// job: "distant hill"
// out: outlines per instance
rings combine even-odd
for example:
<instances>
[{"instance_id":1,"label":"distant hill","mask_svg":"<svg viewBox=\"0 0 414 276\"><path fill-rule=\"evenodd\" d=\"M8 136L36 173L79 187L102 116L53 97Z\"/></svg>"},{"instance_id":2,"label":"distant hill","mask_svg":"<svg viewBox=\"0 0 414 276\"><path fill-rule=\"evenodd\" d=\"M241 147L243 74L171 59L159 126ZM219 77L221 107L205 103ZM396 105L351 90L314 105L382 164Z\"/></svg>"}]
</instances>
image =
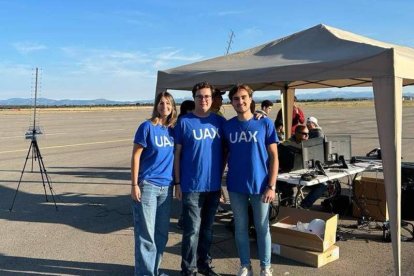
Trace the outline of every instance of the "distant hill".
<instances>
[{"instance_id":1,"label":"distant hill","mask_svg":"<svg viewBox=\"0 0 414 276\"><path fill-rule=\"evenodd\" d=\"M83 100L72 100L70 99L56 100L44 98L39 98L37 102L39 106L95 106L118 105L143 105L152 104L154 100L121 101L116 101L103 99ZM328 90L314 93L310 93L299 91L297 95L299 101L319 100L342 99L346 100L351 99L373 99L373 91L362 92L344 91L332 91ZM33 105L33 99L27 98L11 98L6 100L0 100L0 106L29 106ZM260 92L254 93L254 98L256 102L260 102L266 99L268 100L275 101L280 100L280 95L277 90L274 95L261 96ZM175 99L178 104L185 100L192 99L190 91L188 96ZM414 93L404 93L404 96L414 98ZM225 96L223 101L228 102L228 98Z\"/></svg>"},{"instance_id":2,"label":"distant hill","mask_svg":"<svg viewBox=\"0 0 414 276\"><path fill-rule=\"evenodd\" d=\"M134 105L137 103L134 101L115 101L103 99L83 100L72 100L70 99L56 100L44 98L38 98L37 101L38 106L84 106L107 105L128 105L132 104ZM33 105L33 99L27 98L12 98L5 100L0 100L0 105L7 106L29 106Z\"/></svg>"}]
</instances>

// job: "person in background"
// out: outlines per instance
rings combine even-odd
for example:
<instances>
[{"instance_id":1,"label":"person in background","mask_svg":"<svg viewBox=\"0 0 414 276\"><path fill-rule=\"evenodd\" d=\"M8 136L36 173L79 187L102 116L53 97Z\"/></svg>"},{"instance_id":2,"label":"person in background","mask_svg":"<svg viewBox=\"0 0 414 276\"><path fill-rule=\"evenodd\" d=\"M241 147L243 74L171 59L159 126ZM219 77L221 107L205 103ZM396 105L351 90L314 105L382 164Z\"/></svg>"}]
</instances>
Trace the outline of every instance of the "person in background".
<instances>
[{"instance_id":1,"label":"person in background","mask_svg":"<svg viewBox=\"0 0 414 276\"><path fill-rule=\"evenodd\" d=\"M210 111L212 100L213 86L204 81L195 85L192 90L195 106L194 112L181 116L175 128L175 148L174 169L176 190L175 194L177 198L182 200L183 216L183 230L181 250L181 275L194 275L199 274L212 276L219 275L213 269L211 257L209 253L213 237L213 224L221 194L220 190L224 164L223 134L223 126L226 119Z\"/></svg>"},{"instance_id":2,"label":"person in background","mask_svg":"<svg viewBox=\"0 0 414 276\"><path fill-rule=\"evenodd\" d=\"M156 276L160 275L159 269L164 250L167 243L170 218L170 212L173 190L173 172L174 142L172 128L176 124L177 115L175 103L173 97L167 92L162 92L156 96L151 119L144 121L138 128L135 135L132 155L131 160L131 195L133 202L134 233L135 235L135 276L151 275Z\"/></svg>"},{"instance_id":3,"label":"person in background","mask_svg":"<svg viewBox=\"0 0 414 276\"><path fill-rule=\"evenodd\" d=\"M252 114L255 114L256 112L256 104L254 100L252 98L250 105L250 110ZM259 118L263 117L261 115L260 117L261 113L259 113Z\"/></svg>"},{"instance_id":4,"label":"person in background","mask_svg":"<svg viewBox=\"0 0 414 276\"><path fill-rule=\"evenodd\" d=\"M252 204L253 215L257 238L258 253L261 267L260 276L272 275L271 262L271 239L269 227L269 205L275 198L275 192L278 169L277 138L273 123L267 118L256 120L250 108L252 100L253 90L247 85L240 84L232 88L229 93L230 102L238 115L226 122L223 129L228 151L228 163L227 186L229 193L231 206L233 211L235 226L235 238L241 265L237 275L253 275L250 259L250 253L248 227L248 205ZM246 152L250 154L246 158Z\"/></svg>"},{"instance_id":5,"label":"person in background","mask_svg":"<svg viewBox=\"0 0 414 276\"><path fill-rule=\"evenodd\" d=\"M292 122L291 135L293 135L295 134L295 130L298 125L306 123L305 122L305 118L304 113L301 108L297 106L297 98L295 95L294 99L292 115ZM276 120L276 121L281 120L283 121L282 114L282 109L280 109L277 115Z\"/></svg>"},{"instance_id":6,"label":"person in background","mask_svg":"<svg viewBox=\"0 0 414 276\"><path fill-rule=\"evenodd\" d=\"M282 144L288 149L294 149L301 152L301 145L302 141L308 140L309 136L309 131L306 125L298 125L293 136ZM300 205L301 208L307 209L311 208L314 203L326 190L326 183L320 183L315 185L309 186L309 192L306 196L302 201ZM281 194L282 202L281 200L281 205L293 205L293 185L288 184L283 182L278 182L278 189ZM278 158L286 158L282 153L282 151Z\"/></svg>"},{"instance_id":7,"label":"person in background","mask_svg":"<svg viewBox=\"0 0 414 276\"><path fill-rule=\"evenodd\" d=\"M263 102L262 100L261 106L261 110L258 110L255 112L263 114L265 116L269 116L271 109L272 111L273 103L269 100L264 100Z\"/></svg>"},{"instance_id":8,"label":"person in background","mask_svg":"<svg viewBox=\"0 0 414 276\"><path fill-rule=\"evenodd\" d=\"M179 119L182 116L192 112L194 110L195 106L195 102L192 100L186 100L182 102L180 106L180 113L178 116ZM182 223L183 219L182 212L177 223L177 228L182 229Z\"/></svg>"},{"instance_id":9,"label":"person in background","mask_svg":"<svg viewBox=\"0 0 414 276\"><path fill-rule=\"evenodd\" d=\"M214 89L213 95L212 98L212 102L211 106L210 111L211 112L215 113L223 117L225 117L224 116L221 111L220 111L223 104L223 98L222 96L226 93L224 92L223 92L218 89Z\"/></svg>"},{"instance_id":10,"label":"person in background","mask_svg":"<svg viewBox=\"0 0 414 276\"><path fill-rule=\"evenodd\" d=\"M180 115L179 113L178 118L189 113L193 111L195 107L195 102L192 100L186 100L182 102L180 106Z\"/></svg>"},{"instance_id":11,"label":"person in background","mask_svg":"<svg viewBox=\"0 0 414 276\"><path fill-rule=\"evenodd\" d=\"M283 125L283 121L281 120L275 120L275 127L276 133L278 137L279 142L280 142L284 141L285 137L284 129Z\"/></svg>"},{"instance_id":12,"label":"person in background","mask_svg":"<svg viewBox=\"0 0 414 276\"><path fill-rule=\"evenodd\" d=\"M307 120L306 124L309 130L309 139L321 137L324 138L325 136L322 129L318 124L318 122L317 118L313 117L308 117Z\"/></svg>"}]
</instances>

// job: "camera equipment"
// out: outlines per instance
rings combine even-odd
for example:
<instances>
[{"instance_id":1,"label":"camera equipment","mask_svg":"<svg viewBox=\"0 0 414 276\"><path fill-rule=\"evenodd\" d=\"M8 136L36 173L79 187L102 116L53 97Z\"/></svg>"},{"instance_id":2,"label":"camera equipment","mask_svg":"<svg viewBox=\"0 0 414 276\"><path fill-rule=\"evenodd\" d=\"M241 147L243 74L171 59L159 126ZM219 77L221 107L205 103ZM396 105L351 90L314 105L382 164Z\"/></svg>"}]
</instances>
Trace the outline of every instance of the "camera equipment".
<instances>
[{"instance_id":1,"label":"camera equipment","mask_svg":"<svg viewBox=\"0 0 414 276\"><path fill-rule=\"evenodd\" d=\"M33 125L28 131L25 135L26 139L30 139L31 141L28 152L27 153L26 158L14 196L11 206L9 210L11 212L13 208L15 201L23 176L30 153L32 153L32 172L33 170L33 159L38 161L39 169L41 175L45 196L47 202L49 201L46 190L46 182L48 187L56 209L56 211L58 210L55 199L54 193L51 182L50 178L47 173L39 147L37 141L37 135L42 134L39 127L36 126L36 113L37 103L38 81L38 68L36 68L35 71L34 101Z\"/></svg>"}]
</instances>

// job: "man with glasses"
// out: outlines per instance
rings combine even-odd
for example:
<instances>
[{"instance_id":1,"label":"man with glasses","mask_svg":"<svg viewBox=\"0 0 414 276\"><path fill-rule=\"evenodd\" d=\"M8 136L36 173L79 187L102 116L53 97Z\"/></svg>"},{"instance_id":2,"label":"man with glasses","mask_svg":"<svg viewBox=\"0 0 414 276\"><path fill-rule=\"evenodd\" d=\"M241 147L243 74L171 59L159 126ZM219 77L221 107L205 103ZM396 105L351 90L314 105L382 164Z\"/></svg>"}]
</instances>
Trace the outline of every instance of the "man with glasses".
<instances>
[{"instance_id":1,"label":"man with glasses","mask_svg":"<svg viewBox=\"0 0 414 276\"><path fill-rule=\"evenodd\" d=\"M309 139L309 128L305 125L298 125L295 130L295 133L292 137L282 144L286 149L297 150L296 152L301 151L301 142ZM326 183L321 183L309 187L310 191L300 204L300 208L309 209L313 204L326 190ZM293 205L293 185L282 182L278 182L277 186L282 198L281 205ZM279 158L282 159L286 157L282 155L284 151L280 151Z\"/></svg>"},{"instance_id":2,"label":"man with glasses","mask_svg":"<svg viewBox=\"0 0 414 276\"><path fill-rule=\"evenodd\" d=\"M183 231L181 252L182 256L181 275L195 275L197 272L204 275L219 275L213 269L209 252L213 238L212 227L220 198L221 179L223 170L223 163L222 127L226 120L222 117L211 112L213 86L205 82L195 84L192 90L195 106L193 112L181 117L176 126L174 171L175 177L176 197L182 200L183 214Z\"/></svg>"}]
</instances>

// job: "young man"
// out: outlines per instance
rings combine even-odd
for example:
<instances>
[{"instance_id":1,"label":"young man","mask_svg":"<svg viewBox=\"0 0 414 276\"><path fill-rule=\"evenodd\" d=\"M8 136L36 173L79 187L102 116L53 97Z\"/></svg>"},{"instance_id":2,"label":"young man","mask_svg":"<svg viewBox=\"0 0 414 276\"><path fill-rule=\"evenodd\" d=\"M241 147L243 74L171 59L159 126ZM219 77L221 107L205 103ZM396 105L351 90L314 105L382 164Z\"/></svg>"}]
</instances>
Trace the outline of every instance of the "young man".
<instances>
[{"instance_id":1,"label":"young man","mask_svg":"<svg viewBox=\"0 0 414 276\"><path fill-rule=\"evenodd\" d=\"M240 270L237 275L253 275L250 259L250 254L248 230L248 205L252 204L254 223L257 236L258 253L261 267L260 275L272 275L271 262L271 239L269 227L269 203L275 199L275 193L278 168L277 143L278 141L272 121L267 118L255 120L250 108L253 92L248 85L237 85L229 91L229 98L236 112L237 116L226 122L224 126L224 135L228 151L228 164L227 183L235 224L235 237L241 264Z\"/></svg>"},{"instance_id":2,"label":"young man","mask_svg":"<svg viewBox=\"0 0 414 276\"><path fill-rule=\"evenodd\" d=\"M262 100L261 106L261 110L257 110L256 112L263 114L265 116L269 116L271 109L272 111L273 103L269 100L264 100L263 102Z\"/></svg>"},{"instance_id":3,"label":"young man","mask_svg":"<svg viewBox=\"0 0 414 276\"><path fill-rule=\"evenodd\" d=\"M319 126L317 118L313 117L308 117L306 123L307 127L309 130L309 139L320 137L324 138L325 136L321 127Z\"/></svg>"},{"instance_id":4,"label":"young man","mask_svg":"<svg viewBox=\"0 0 414 276\"><path fill-rule=\"evenodd\" d=\"M221 180L223 169L223 158L222 131L225 118L210 112L212 101L213 86L205 82L195 84L192 91L195 102L195 108L193 112L181 117L176 126L174 171L175 175L176 198L182 199L183 215L183 225L181 275L195 275L197 272L204 275L218 275L213 269L209 252L212 241L212 227L220 197Z\"/></svg>"}]
</instances>

